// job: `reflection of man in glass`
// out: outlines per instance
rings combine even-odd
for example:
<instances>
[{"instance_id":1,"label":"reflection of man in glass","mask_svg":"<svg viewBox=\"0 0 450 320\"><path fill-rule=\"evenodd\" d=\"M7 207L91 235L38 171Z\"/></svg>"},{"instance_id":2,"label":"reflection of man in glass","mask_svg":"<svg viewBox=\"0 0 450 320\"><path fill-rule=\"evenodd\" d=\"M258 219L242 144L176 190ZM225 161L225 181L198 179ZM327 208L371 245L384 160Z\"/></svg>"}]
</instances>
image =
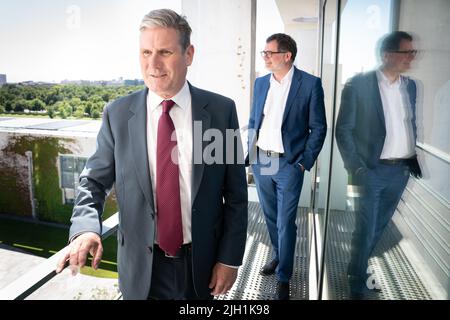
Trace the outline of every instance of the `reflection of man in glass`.
<instances>
[{"instance_id":1,"label":"reflection of man in glass","mask_svg":"<svg viewBox=\"0 0 450 320\"><path fill-rule=\"evenodd\" d=\"M412 36L405 32L398 31L389 34L382 39L380 50L382 66L377 70L357 75L347 82L342 93L341 105L336 128L336 139L346 168L352 178L353 184L361 186L361 201L356 213L355 228L353 235L351 259L348 271L352 298L363 298L367 292L367 276L368 260L384 229L392 217L407 183L410 173L416 177L422 177L415 153L416 127L415 121L416 85L412 79L401 75L409 69L416 53L414 49Z\"/></svg>"}]
</instances>

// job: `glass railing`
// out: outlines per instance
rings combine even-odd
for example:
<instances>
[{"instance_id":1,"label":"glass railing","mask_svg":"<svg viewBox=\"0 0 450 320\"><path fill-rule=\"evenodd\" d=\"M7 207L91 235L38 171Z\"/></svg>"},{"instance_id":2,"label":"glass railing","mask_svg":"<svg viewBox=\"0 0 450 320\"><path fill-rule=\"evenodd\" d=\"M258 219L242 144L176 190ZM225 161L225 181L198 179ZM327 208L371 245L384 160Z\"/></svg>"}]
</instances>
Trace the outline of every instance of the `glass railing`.
<instances>
[{"instance_id":1,"label":"glass railing","mask_svg":"<svg viewBox=\"0 0 450 320\"><path fill-rule=\"evenodd\" d=\"M57 263L61 257L66 252L67 246L49 258L42 263L36 266L20 277L2 289L0 291L0 300L24 300L45 284L47 283L57 275L56 271L55 271ZM118 227L118 218L119 214L118 212L103 222L102 227L102 240L104 240L116 232ZM120 293L113 298L118 299L122 298ZM69 265L66 262L65 268Z\"/></svg>"}]
</instances>

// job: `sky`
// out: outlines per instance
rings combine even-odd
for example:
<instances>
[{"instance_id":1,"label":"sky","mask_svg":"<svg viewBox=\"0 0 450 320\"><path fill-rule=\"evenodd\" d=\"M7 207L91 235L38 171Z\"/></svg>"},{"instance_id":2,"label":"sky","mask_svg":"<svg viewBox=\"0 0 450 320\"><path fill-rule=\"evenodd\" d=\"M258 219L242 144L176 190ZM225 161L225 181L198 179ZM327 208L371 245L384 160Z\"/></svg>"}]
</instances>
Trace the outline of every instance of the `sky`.
<instances>
[{"instance_id":1,"label":"sky","mask_svg":"<svg viewBox=\"0 0 450 320\"><path fill-rule=\"evenodd\" d=\"M132 79L141 78L138 56L139 25L142 18L149 11L159 8L170 8L181 13L181 0L12 0L0 0L0 74L6 74L8 82L33 81L59 82L63 80L110 80L119 78ZM343 81L357 72L371 68L377 63L374 48L377 39L388 30L390 0L348 0L343 11L340 56ZM267 36L276 32L284 32L284 26L274 0L258 0L257 11L256 56L256 71L260 74L266 73L259 51L263 50Z\"/></svg>"},{"instance_id":2,"label":"sky","mask_svg":"<svg viewBox=\"0 0 450 320\"><path fill-rule=\"evenodd\" d=\"M141 78L138 60L138 26L143 15L153 9L160 8L170 8L181 13L181 0L93 0L0 0L0 72L7 75L8 82L33 81L59 82L63 80L108 80L120 78L129 79ZM258 24L257 39L259 46L257 52L263 50L266 37L272 33L284 31L283 23L273 0L261 0L258 6L258 21L266 21ZM256 69L264 73L264 64L258 53L256 60Z\"/></svg>"},{"instance_id":3,"label":"sky","mask_svg":"<svg viewBox=\"0 0 450 320\"><path fill-rule=\"evenodd\" d=\"M0 0L0 74L6 74L8 82L33 81L59 82L63 80L110 80L119 78L130 79L141 78L138 56L139 24L144 15L153 9L169 8L181 13L181 0L55 0Z\"/></svg>"},{"instance_id":4,"label":"sky","mask_svg":"<svg viewBox=\"0 0 450 320\"><path fill-rule=\"evenodd\" d=\"M390 31L390 10L391 0L348 0L342 13L340 49L339 57L342 68L342 82L345 83L345 81L356 73L372 69L379 64L378 58L376 52L377 42L382 36Z\"/></svg>"}]
</instances>

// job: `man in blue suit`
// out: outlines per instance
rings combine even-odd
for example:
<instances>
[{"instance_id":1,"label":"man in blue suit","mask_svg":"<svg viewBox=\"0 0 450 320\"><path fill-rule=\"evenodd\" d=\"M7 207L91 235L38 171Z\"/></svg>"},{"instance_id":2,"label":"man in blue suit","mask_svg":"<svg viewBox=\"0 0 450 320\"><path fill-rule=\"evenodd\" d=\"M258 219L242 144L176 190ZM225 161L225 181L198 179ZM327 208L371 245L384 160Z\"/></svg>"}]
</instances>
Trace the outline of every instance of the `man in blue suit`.
<instances>
[{"instance_id":1,"label":"man in blue suit","mask_svg":"<svg viewBox=\"0 0 450 320\"><path fill-rule=\"evenodd\" d=\"M273 249L273 259L264 266L260 273L264 275L276 274L278 280L277 297L281 300L289 299L289 281L292 275L297 229L295 222L298 204L305 170L311 169L322 147L327 131L323 91L320 79L296 68L293 64L297 51L296 43L290 36L278 33L267 38L265 49L261 52L266 68L272 73L255 80L253 103L249 123L249 155L247 161L251 163L260 202L263 210Z\"/></svg>"},{"instance_id":2,"label":"man in blue suit","mask_svg":"<svg viewBox=\"0 0 450 320\"><path fill-rule=\"evenodd\" d=\"M342 93L341 105L336 126L336 139L345 167L352 178L353 184L361 186L362 195L355 213L355 229L353 233L351 259L348 269L351 298L365 298L369 289L379 289L375 285L366 285L368 261L386 226L392 217L407 183L410 173L417 178L421 177L421 171L417 161L415 149L416 135L416 85L413 79L400 75L409 70L416 53L411 35L405 32L397 31L384 37L381 42L380 53L382 64L378 70L356 75L347 82Z\"/></svg>"},{"instance_id":3,"label":"man in blue suit","mask_svg":"<svg viewBox=\"0 0 450 320\"><path fill-rule=\"evenodd\" d=\"M118 247L118 260L119 286L124 299L210 299L214 295L226 293L236 280L238 269L242 262L245 247L247 223L247 190L240 138L224 144L215 152L227 157L205 165L204 152L209 143L203 139L210 129L226 138L229 130L238 131L239 127L235 104L231 99L195 87L186 81L187 70L193 61L194 49L190 42L191 29L186 19L169 9L154 10L144 17L140 30L140 60L143 77L147 88L114 101L104 109L102 126L98 135L96 151L89 159L81 176L74 208L69 238L71 242L68 253L60 260L57 271L61 271L69 258L71 267L85 266L88 253L94 256L92 266L97 269L102 255L101 228L101 216L106 195L115 186L119 206Z\"/></svg>"}]
</instances>

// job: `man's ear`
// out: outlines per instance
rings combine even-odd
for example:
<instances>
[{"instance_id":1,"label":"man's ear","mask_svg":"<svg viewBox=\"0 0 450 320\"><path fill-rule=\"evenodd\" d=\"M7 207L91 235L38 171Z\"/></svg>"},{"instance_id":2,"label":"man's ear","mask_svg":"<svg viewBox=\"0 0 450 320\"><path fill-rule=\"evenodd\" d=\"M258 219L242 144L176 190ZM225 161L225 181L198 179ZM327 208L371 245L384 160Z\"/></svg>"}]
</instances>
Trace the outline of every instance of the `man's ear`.
<instances>
[{"instance_id":1,"label":"man's ear","mask_svg":"<svg viewBox=\"0 0 450 320\"><path fill-rule=\"evenodd\" d=\"M389 62L389 57L390 53L388 52L383 52L381 55L381 61L383 65L387 64L388 60Z\"/></svg>"},{"instance_id":2,"label":"man's ear","mask_svg":"<svg viewBox=\"0 0 450 320\"><path fill-rule=\"evenodd\" d=\"M189 45L185 52L186 61L186 65L189 66L192 64L195 51L195 50L193 45Z\"/></svg>"},{"instance_id":3,"label":"man's ear","mask_svg":"<svg viewBox=\"0 0 450 320\"><path fill-rule=\"evenodd\" d=\"M285 56L285 61L287 62L291 61L292 55L292 53L288 51Z\"/></svg>"}]
</instances>

